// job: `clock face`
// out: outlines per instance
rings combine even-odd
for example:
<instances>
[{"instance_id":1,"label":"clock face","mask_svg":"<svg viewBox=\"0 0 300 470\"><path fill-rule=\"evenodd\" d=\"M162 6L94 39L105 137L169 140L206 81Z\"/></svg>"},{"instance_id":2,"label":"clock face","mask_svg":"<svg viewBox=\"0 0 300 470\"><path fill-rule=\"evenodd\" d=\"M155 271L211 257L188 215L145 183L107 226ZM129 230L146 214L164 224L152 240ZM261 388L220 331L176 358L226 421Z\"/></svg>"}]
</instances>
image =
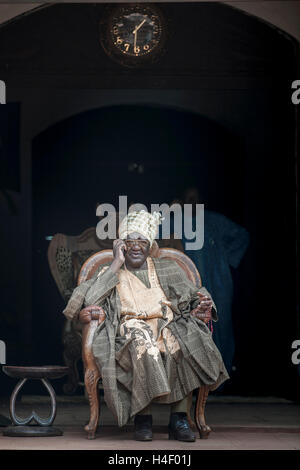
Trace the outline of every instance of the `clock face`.
<instances>
[{"instance_id":1,"label":"clock face","mask_svg":"<svg viewBox=\"0 0 300 470\"><path fill-rule=\"evenodd\" d=\"M165 30L163 17L160 11L156 6L139 4L115 7L106 22L106 26L102 22L102 28L106 27L106 32L105 39L102 44L107 53L117 58L124 58L123 62L126 66L126 59L128 64L132 65L145 62L147 57L152 58L156 56L161 49L164 42Z\"/></svg>"}]
</instances>

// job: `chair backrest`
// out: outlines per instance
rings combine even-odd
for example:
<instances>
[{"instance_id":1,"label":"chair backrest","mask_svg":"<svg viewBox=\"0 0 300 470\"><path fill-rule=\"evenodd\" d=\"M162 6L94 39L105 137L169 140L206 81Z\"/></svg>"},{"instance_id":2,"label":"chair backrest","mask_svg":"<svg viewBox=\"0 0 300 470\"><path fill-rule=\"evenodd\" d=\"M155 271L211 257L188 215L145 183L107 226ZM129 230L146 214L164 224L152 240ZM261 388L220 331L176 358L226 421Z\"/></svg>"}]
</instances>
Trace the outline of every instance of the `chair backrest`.
<instances>
[{"instance_id":1,"label":"chair backrest","mask_svg":"<svg viewBox=\"0 0 300 470\"><path fill-rule=\"evenodd\" d=\"M176 261L185 272L189 280L195 284L195 286L200 288L202 284L200 275L194 263L189 257L179 250L172 248L159 248L156 242L154 242L149 256L161 258L168 258ZM113 260L113 250L103 250L94 254L86 260L81 269L78 278L77 285L91 278L100 266Z\"/></svg>"},{"instance_id":2,"label":"chair backrest","mask_svg":"<svg viewBox=\"0 0 300 470\"><path fill-rule=\"evenodd\" d=\"M73 236L59 233L54 235L49 244L48 251L48 261L51 273L60 292L65 301L69 299L76 284L80 270L85 261L93 254L106 249L112 249L113 244L113 240L101 240L97 238L95 226L85 230L79 235Z\"/></svg>"}]
</instances>

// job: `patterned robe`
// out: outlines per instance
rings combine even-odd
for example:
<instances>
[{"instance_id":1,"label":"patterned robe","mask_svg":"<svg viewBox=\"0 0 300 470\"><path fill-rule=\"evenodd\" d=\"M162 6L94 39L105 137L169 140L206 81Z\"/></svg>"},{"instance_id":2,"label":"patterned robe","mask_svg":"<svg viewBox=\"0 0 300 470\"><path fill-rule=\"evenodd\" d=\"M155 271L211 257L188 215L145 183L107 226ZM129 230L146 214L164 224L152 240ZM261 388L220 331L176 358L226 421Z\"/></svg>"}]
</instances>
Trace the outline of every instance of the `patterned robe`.
<instances>
[{"instance_id":1,"label":"patterned robe","mask_svg":"<svg viewBox=\"0 0 300 470\"><path fill-rule=\"evenodd\" d=\"M190 316L190 311L199 303L198 292L208 295L205 288L198 289L188 279L185 273L174 260L152 258L159 283L168 301L168 306L162 305L162 316L156 320L158 336L167 328L171 337L176 339L181 349L166 347L165 352L160 350L158 362L152 354L142 354L140 360L137 360L139 335L126 333L122 327L122 307L118 290L119 276L108 269L103 270L103 265L93 278L83 283L75 289L64 311L65 316L76 321L83 306L96 305L102 306L106 313L106 320L96 329L93 340L93 352L101 373L104 391L104 399L118 422L119 426L125 425L130 418L154 401L160 403L172 403L183 399L193 390L205 384L213 390L229 378L220 353L213 341L211 332L203 321ZM168 308L172 309L173 317L171 322L166 314ZM213 308L213 320L217 321L217 313ZM156 342L152 335L151 342Z\"/></svg>"}]
</instances>

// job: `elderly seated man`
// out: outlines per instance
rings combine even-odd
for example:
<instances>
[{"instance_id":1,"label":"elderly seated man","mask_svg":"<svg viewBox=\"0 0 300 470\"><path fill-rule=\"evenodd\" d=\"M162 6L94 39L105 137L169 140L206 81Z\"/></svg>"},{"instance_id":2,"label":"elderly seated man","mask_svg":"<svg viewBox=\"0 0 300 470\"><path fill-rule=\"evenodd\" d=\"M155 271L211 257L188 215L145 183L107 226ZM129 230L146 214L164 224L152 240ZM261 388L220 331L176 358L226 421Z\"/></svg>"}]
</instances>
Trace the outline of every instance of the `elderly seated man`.
<instances>
[{"instance_id":1,"label":"elderly seated man","mask_svg":"<svg viewBox=\"0 0 300 470\"><path fill-rule=\"evenodd\" d=\"M92 318L105 316L105 321L99 323L93 338L93 353L101 373L105 400L120 426L124 425L134 416L136 440L152 440L152 426L151 403L171 404L169 427L169 438L190 442L195 440L195 436L190 428L186 413L189 393L206 384L212 391L229 378L221 356L212 339L211 333L206 324L210 319L217 320L216 310L208 293L204 287L197 289L174 260L153 258L149 254L161 220L161 214L139 211L129 213L122 221L119 228L119 239L115 240L113 246L114 259L111 263L100 267L93 278L80 284L74 291L63 313L68 317L83 323L89 322Z\"/></svg>"}]
</instances>

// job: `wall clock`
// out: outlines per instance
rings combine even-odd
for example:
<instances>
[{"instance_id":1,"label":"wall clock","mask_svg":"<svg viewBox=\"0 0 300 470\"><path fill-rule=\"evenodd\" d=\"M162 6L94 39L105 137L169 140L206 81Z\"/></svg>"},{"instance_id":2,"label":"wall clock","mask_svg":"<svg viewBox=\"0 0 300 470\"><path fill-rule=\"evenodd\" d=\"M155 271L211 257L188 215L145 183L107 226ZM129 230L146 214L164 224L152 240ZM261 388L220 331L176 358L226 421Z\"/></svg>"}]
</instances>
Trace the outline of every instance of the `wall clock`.
<instances>
[{"instance_id":1,"label":"wall clock","mask_svg":"<svg viewBox=\"0 0 300 470\"><path fill-rule=\"evenodd\" d=\"M156 60L163 54L166 37L166 24L163 13L156 5L139 3L140 4L127 4L114 7L106 12L100 22L100 41L105 51L112 59L116 60L126 66L132 67L146 64Z\"/></svg>"}]
</instances>

